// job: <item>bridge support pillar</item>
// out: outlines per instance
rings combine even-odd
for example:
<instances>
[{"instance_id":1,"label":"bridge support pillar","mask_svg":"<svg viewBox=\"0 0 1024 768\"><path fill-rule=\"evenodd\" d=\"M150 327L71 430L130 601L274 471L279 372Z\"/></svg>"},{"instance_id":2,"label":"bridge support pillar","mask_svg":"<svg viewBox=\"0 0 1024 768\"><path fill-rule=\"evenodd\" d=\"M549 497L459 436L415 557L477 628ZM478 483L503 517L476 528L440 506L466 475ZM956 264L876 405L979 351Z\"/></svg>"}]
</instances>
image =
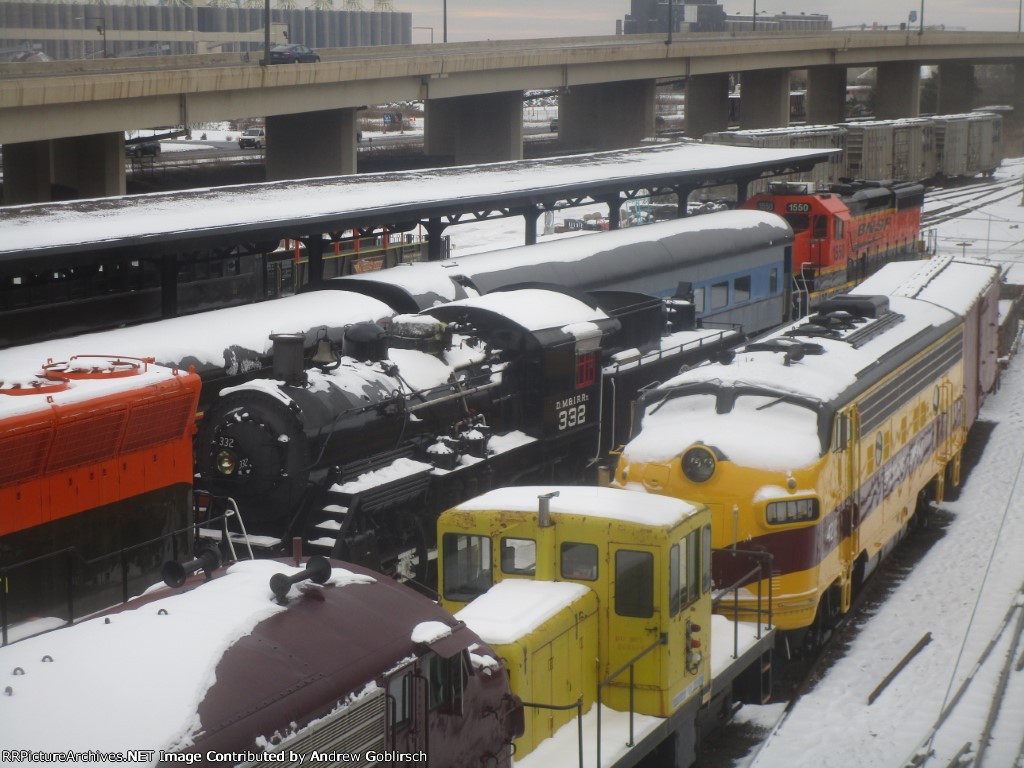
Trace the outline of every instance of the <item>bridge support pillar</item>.
<instances>
[{"instance_id":1,"label":"bridge support pillar","mask_svg":"<svg viewBox=\"0 0 1024 768\"><path fill-rule=\"evenodd\" d=\"M8 205L47 202L54 200L124 195L125 190L124 153L123 133L104 133L44 141L13 143L4 146L4 203Z\"/></svg>"},{"instance_id":2,"label":"bridge support pillar","mask_svg":"<svg viewBox=\"0 0 1024 768\"><path fill-rule=\"evenodd\" d=\"M790 109L790 74L788 69L745 70L741 76L740 122L742 129L751 129L785 127L789 125Z\"/></svg>"},{"instance_id":3,"label":"bridge support pillar","mask_svg":"<svg viewBox=\"0 0 1024 768\"><path fill-rule=\"evenodd\" d=\"M895 119L919 116L920 110L920 63L915 61L883 62L877 68L877 85L875 91L875 116L879 119Z\"/></svg>"},{"instance_id":4,"label":"bridge support pillar","mask_svg":"<svg viewBox=\"0 0 1024 768\"><path fill-rule=\"evenodd\" d=\"M479 95L429 99L424 104L424 154L434 156L452 156L456 165L462 165L523 159L523 104L521 91L513 91Z\"/></svg>"},{"instance_id":5,"label":"bridge support pillar","mask_svg":"<svg viewBox=\"0 0 1024 768\"><path fill-rule=\"evenodd\" d=\"M806 120L809 125L824 124L834 124L842 122L846 115L846 68L842 66L817 66L808 69L807 109Z\"/></svg>"},{"instance_id":6,"label":"bridge support pillar","mask_svg":"<svg viewBox=\"0 0 1024 768\"><path fill-rule=\"evenodd\" d=\"M652 79L598 84L574 85L559 96L559 138L564 145L576 149L607 150L639 146L645 138L654 136L655 83Z\"/></svg>"},{"instance_id":7,"label":"bridge support pillar","mask_svg":"<svg viewBox=\"0 0 1024 768\"><path fill-rule=\"evenodd\" d=\"M105 133L52 140L52 178L54 185L60 187L73 198L85 198L124 195L126 191L125 172L124 133Z\"/></svg>"},{"instance_id":8,"label":"bridge support pillar","mask_svg":"<svg viewBox=\"0 0 1024 768\"><path fill-rule=\"evenodd\" d=\"M266 118L267 147L266 152L267 181L351 174L356 173L356 110L352 108L339 109L270 116Z\"/></svg>"},{"instance_id":9,"label":"bridge support pillar","mask_svg":"<svg viewBox=\"0 0 1024 768\"><path fill-rule=\"evenodd\" d=\"M709 74L688 77L686 81L685 98L686 109L685 113L686 135L691 138L700 139L707 133L727 130L729 126L729 74Z\"/></svg>"},{"instance_id":10,"label":"bridge support pillar","mask_svg":"<svg viewBox=\"0 0 1024 768\"><path fill-rule=\"evenodd\" d=\"M4 176L3 183L4 205L16 205L51 201L51 183L50 168L51 142L47 141L30 142L8 143L4 145L2 151Z\"/></svg>"},{"instance_id":11,"label":"bridge support pillar","mask_svg":"<svg viewBox=\"0 0 1024 768\"><path fill-rule=\"evenodd\" d=\"M973 65L968 63L951 62L938 64L938 101L937 110L938 114L956 114L968 112L973 108L973 98L976 90Z\"/></svg>"}]
</instances>

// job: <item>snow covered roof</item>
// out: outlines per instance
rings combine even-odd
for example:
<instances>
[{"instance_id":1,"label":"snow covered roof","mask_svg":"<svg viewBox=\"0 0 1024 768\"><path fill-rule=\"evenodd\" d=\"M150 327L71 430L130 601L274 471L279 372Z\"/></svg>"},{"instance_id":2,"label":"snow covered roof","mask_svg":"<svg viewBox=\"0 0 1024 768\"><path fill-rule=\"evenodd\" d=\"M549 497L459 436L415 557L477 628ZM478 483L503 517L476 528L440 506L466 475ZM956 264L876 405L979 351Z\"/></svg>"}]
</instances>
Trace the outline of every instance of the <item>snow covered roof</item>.
<instances>
[{"instance_id":1,"label":"snow covered roof","mask_svg":"<svg viewBox=\"0 0 1024 768\"><path fill-rule=\"evenodd\" d=\"M510 206L514 201L558 200L643 187L661 187L671 182L703 185L809 167L829 156L829 150L761 149L689 143L678 143L554 158L423 170L317 178L163 193L16 206L0 209L0 226L5 234L0 246L0 264L28 261L37 256L81 253L102 248L131 247L137 251L166 242L214 243L245 237L278 236L286 223L295 232L322 232L362 225L393 223Z\"/></svg>"},{"instance_id":2,"label":"snow covered roof","mask_svg":"<svg viewBox=\"0 0 1024 768\"><path fill-rule=\"evenodd\" d=\"M135 370L133 375L98 378L74 378L70 380L59 378L61 367L54 370L55 380L38 376L46 359L37 359L35 364L10 368L0 368L0 420L17 415L33 413L53 414L56 408L84 402L111 395L142 390L160 382L169 381L179 376L178 371L136 360L120 360L110 357L90 357L73 361L72 366L94 364L108 370L124 372Z\"/></svg>"},{"instance_id":3,"label":"snow covered roof","mask_svg":"<svg viewBox=\"0 0 1024 768\"><path fill-rule=\"evenodd\" d=\"M200 728L198 706L217 679L215 671L225 651L269 618L286 611L298 601L283 605L273 600L268 581L273 574L301 570L272 560L235 563L226 573L197 588L172 594L158 601L140 599L109 618L100 617L0 648L0 663L11 695L0 696L0 748L56 751L71 750L174 749L189 745ZM292 586L292 598L304 590L373 584L374 578L335 567L326 585ZM149 764L155 765L160 755L158 750Z\"/></svg>"},{"instance_id":4,"label":"snow covered roof","mask_svg":"<svg viewBox=\"0 0 1024 768\"><path fill-rule=\"evenodd\" d=\"M491 645L500 645L513 642L534 630L561 610L570 606L590 589L586 586L569 582L537 581L529 579L506 579L491 587L485 594L478 597L454 616L463 621L485 642Z\"/></svg>"},{"instance_id":5,"label":"snow covered roof","mask_svg":"<svg viewBox=\"0 0 1024 768\"><path fill-rule=\"evenodd\" d=\"M883 294L909 297L933 303L950 309L960 315L965 315L980 296L999 280L1000 267L994 265L956 261L949 254L926 260L890 263L851 291L852 294L862 295Z\"/></svg>"},{"instance_id":6,"label":"snow covered roof","mask_svg":"<svg viewBox=\"0 0 1024 768\"><path fill-rule=\"evenodd\" d=\"M268 335L273 332L302 332L308 334L307 344L311 344L320 326L336 329L336 335L347 325L389 317L394 312L385 304L369 297L353 294L342 297L333 292L311 292L259 303L217 310L108 331L52 340L0 350L0 375L22 370L34 373L48 360L65 360L76 354L109 354L156 358L157 363L182 366L194 365L200 374L206 369L223 367L231 373L244 372L246 364L258 368L259 362L243 359L246 351L261 355L268 355L273 347Z\"/></svg>"},{"instance_id":7,"label":"snow covered roof","mask_svg":"<svg viewBox=\"0 0 1024 768\"><path fill-rule=\"evenodd\" d=\"M675 526L697 511L698 507L679 499L605 487L526 486L496 489L459 504L456 509L466 511L481 510L538 511L538 496L558 490L559 495L550 499L549 508L552 515L567 514L587 515L655 526Z\"/></svg>"}]
</instances>

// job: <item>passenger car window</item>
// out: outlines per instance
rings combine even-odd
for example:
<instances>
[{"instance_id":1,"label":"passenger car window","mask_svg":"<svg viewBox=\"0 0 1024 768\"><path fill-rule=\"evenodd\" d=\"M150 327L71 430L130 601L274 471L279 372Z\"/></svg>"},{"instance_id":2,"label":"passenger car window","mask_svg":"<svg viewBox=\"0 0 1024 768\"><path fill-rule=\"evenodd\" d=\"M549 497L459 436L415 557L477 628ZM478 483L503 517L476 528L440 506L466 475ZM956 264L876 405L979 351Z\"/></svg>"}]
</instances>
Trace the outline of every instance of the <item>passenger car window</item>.
<instances>
[{"instance_id":1,"label":"passenger car window","mask_svg":"<svg viewBox=\"0 0 1024 768\"><path fill-rule=\"evenodd\" d=\"M747 275L735 279L733 284L734 294L734 303L749 301L751 292L751 277Z\"/></svg>"},{"instance_id":2,"label":"passenger car window","mask_svg":"<svg viewBox=\"0 0 1024 768\"><path fill-rule=\"evenodd\" d=\"M728 304L728 282L722 282L712 285L711 290L711 308L716 309L724 307Z\"/></svg>"}]
</instances>

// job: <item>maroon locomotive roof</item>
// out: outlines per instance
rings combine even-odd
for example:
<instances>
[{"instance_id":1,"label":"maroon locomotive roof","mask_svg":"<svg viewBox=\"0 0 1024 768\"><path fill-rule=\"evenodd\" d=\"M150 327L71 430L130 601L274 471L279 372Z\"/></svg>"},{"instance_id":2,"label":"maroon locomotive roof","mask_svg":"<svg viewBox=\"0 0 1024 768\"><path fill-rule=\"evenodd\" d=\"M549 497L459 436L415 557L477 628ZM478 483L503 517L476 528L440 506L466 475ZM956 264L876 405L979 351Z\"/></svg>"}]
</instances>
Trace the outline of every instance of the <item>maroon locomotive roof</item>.
<instances>
[{"instance_id":1,"label":"maroon locomotive roof","mask_svg":"<svg viewBox=\"0 0 1024 768\"><path fill-rule=\"evenodd\" d=\"M483 641L433 601L396 582L364 568L346 563L345 570L374 577L375 581L355 587L309 586L288 600L288 609L263 621L226 651L216 668L216 681L198 708L202 726L193 749L227 751L257 747L257 739L289 734L291 723L301 726L330 712L340 702L363 691L374 679L423 651L423 646L412 642L413 628L426 621L440 622L453 628L453 634L464 639L463 647Z\"/></svg>"}]
</instances>

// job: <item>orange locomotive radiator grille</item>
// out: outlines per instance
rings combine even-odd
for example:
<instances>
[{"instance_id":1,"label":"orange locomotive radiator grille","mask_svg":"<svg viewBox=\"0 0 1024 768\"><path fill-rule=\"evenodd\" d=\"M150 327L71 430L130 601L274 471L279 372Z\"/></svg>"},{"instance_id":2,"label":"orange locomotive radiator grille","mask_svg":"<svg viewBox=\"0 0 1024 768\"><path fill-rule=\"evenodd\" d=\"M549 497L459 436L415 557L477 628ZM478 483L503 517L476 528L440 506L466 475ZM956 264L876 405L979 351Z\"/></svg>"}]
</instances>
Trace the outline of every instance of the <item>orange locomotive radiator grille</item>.
<instances>
[{"instance_id":1,"label":"orange locomotive radiator grille","mask_svg":"<svg viewBox=\"0 0 1024 768\"><path fill-rule=\"evenodd\" d=\"M63 404L50 403L50 409L12 416L0 426L0 536L171 485L192 482L191 437L200 384L198 376L180 373L162 380L91 399Z\"/></svg>"}]
</instances>

